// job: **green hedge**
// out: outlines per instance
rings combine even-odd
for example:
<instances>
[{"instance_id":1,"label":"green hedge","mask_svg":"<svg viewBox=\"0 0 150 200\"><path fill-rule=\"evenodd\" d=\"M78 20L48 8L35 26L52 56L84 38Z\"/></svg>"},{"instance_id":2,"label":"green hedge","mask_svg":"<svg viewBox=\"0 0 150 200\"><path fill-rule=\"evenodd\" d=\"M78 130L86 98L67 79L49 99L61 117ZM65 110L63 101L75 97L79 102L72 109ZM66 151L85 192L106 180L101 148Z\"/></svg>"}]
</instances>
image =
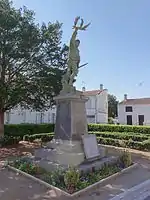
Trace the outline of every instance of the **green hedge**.
<instances>
[{"instance_id":1,"label":"green hedge","mask_svg":"<svg viewBox=\"0 0 150 200\"><path fill-rule=\"evenodd\" d=\"M91 134L96 134L97 137L102 137L115 139L128 140L138 141L141 142L149 139L150 138L146 135L142 134L136 134L131 132L125 133L127 132L88 132Z\"/></svg>"},{"instance_id":2,"label":"green hedge","mask_svg":"<svg viewBox=\"0 0 150 200\"><path fill-rule=\"evenodd\" d=\"M30 135L42 133L46 133L53 132L54 130L54 124L17 124L19 125L13 124L15 125L5 125L4 130L4 135L11 136L19 136L23 138L24 135Z\"/></svg>"},{"instance_id":3,"label":"green hedge","mask_svg":"<svg viewBox=\"0 0 150 200\"><path fill-rule=\"evenodd\" d=\"M122 147L134 149L145 151L149 151L150 149L150 140L146 140L142 142L140 142L129 140L123 140L108 138L101 137L97 137L97 140L99 144L110 145L120 147Z\"/></svg>"},{"instance_id":4,"label":"green hedge","mask_svg":"<svg viewBox=\"0 0 150 200\"><path fill-rule=\"evenodd\" d=\"M19 124L17 125L5 125L5 131L4 135L13 136L19 136L23 137L23 136L28 134L29 135L44 133L54 132L54 124ZM142 133L140 134L150 135L150 126L138 126L120 125L115 125L105 124L107 125L99 124L89 124L88 127L88 131L91 132L125 132Z\"/></svg>"},{"instance_id":5,"label":"green hedge","mask_svg":"<svg viewBox=\"0 0 150 200\"><path fill-rule=\"evenodd\" d=\"M95 134L97 138L107 138L112 139L125 140L129 141L129 140L137 142L142 142L149 139L149 137L142 134L127 133L113 132L89 132L89 134ZM26 135L23 137L23 140L32 142L33 141L36 139L41 139L42 141L46 140L45 141L51 140L52 137L53 139L54 133L42 133L42 134Z\"/></svg>"},{"instance_id":6,"label":"green hedge","mask_svg":"<svg viewBox=\"0 0 150 200\"><path fill-rule=\"evenodd\" d=\"M51 141L53 139L54 133L43 133L41 134L28 135L24 135L23 140L26 141L32 142L37 139L41 139L42 143L43 142Z\"/></svg>"},{"instance_id":7,"label":"green hedge","mask_svg":"<svg viewBox=\"0 0 150 200\"><path fill-rule=\"evenodd\" d=\"M21 139L19 136L3 136L5 137L0 137L0 147L5 147L5 146L18 144Z\"/></svg>"},{"instance_id":8,"label":"green hedge","mask_svg":"<svg viewBox=\"0 0 150 200\"><path fill-rule=\"evenodd\" d=\"M111 133L103 133L102 132L102 136L99 136L101 133L96 133L97 137L97 140L99 144L110 145L120 147L126 147L139 150L149 151L150 149L150 139L144 140L140 142L141 141L135 141L131 139L131 138L127 140L123 139L121 139L121 135L125 138L123 133L119 135L120 139L118 139L117 133L114 133L114 138L111 138L107 136L110 135L112 137L113 134ZM52 133L42 133L44 134L27 135L24 136L24 140L30 141L31 142L35 140L36 139L41 139L41 141L46 142L52 140L54 134ZM139 138L137 137L139 140L140 136L139 135ZM115 137L116 135L116 139Z\"/></svg>"},{"instance_id":9,"label":"green hedge","mask_svg":"<svg viewBox=\"0 0 150 200\"><path fill-rule=\"evenodd\" d=\"M150 126L141 126L125 125L114 125L108 124L104 125L103 123L103 125L99 124L89 124L88 126L88 130L91 131L106 132L130 132L139 133L146 134L150 134Z\"/></svg>"}]
</instances>

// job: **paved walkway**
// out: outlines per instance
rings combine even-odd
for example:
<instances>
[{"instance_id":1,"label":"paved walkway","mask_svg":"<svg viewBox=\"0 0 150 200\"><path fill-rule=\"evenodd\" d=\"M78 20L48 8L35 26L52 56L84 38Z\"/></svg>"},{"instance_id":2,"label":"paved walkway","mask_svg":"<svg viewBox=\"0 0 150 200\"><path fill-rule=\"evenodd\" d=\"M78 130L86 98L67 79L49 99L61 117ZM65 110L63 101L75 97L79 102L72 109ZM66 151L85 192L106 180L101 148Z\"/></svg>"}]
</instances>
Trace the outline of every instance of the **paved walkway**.
<instances>
[{"instance_id":1,"label":"paved walkway","mask_svg":"<svg viewBox=\"0 0 150 200\"><path fill-rule=\"evenodd\" d=\"M119 176L114 180L110 181L109 184L103 186L92 192L92 191L86 194L86 196L84 196L85 200L97 200L101 199L102 200L106 200L110 199L119 194L126 191L127 190L149 179L150 179L150 165L148 168L148 165L144 164L144 165L139 164L139 166L131 171ZM83 199L82 197L77 200L81 200Z\"/></svg>"},{"instance_id":2,"label":"paved walkway","mask_svg":"<svg viewBox=\"0 0 150 200\"><path fill-rule=\"evenodd\" d=\"M44 187L35 182L31 181L31 180L24 177L6 169L1 169L0 172L0 199L3 200L46 200L50 199L50 193L46 190L48 189Z\"/></svg>"},{"instance_id":3,"label":"paved walkway","mask_svg":"<svg viewBox=\"0 0 150 200\"><path fill-rule=\"evenodd\" d=\"M10 171L7 169L2 169L1 167L0 172L0 200L49 200L56 199L67 200L67 198L62 198L57 196L54 191L50 190L49 190L43 186L35 182L20 175L15 174L14 172ZM137 169L133 169L132 171L125 174L121 175L114 180L109 182L109 184L103 186L93 191L90 191L84 195L85 196L79 198L75 198L75 199L80 200L107 200L112 198L116 195L125 191L130 188L143 182L146 180L150 179L150 161L144 159L138 158L137 157L135 161L139 163Z\"/></svg>"},{"instance_id":4,"label":"paved walkway","mask_svg":"<svg viewBox=\"0 0 150 200\"><path fill-rule=\"evenodd\" d=\"M121 200L119 199L124 200L148 200L148 199L150 200L150 179L146 181L134 187L133 187L125 192L122 193L118 195L111 199L109 200Z\"/></svg>"}]
</instances>

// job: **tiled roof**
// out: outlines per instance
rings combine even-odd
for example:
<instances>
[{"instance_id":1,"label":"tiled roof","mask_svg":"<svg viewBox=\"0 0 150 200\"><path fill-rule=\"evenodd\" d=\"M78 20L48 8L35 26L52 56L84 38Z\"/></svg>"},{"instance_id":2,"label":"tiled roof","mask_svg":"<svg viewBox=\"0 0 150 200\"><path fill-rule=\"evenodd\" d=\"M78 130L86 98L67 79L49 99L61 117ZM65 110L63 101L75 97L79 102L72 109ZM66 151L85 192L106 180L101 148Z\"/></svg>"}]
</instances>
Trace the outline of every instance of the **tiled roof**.
<instances>
[{"instance_id":1,"label":"tiled roof","mask_svg":"<svg viewBox=\"0 0 150 200\"><path fill-rule=\"evenodd\" d=\"M129 105L140 104L150 104L150 98L140 98L136 99L128 99L121 102L119 104Z\"/></svg>"},{"instance_id":2,"label":"tiled roof","mask_svg":"<svg viewBox=\"0 0 150 200\"><path fill-rule=\"evenodd\" d=\"M84 95L91 96L97 95L106 90L104 89L102 90L98 90L84 91L83 93Z\"/></svg>"}]
</instances>

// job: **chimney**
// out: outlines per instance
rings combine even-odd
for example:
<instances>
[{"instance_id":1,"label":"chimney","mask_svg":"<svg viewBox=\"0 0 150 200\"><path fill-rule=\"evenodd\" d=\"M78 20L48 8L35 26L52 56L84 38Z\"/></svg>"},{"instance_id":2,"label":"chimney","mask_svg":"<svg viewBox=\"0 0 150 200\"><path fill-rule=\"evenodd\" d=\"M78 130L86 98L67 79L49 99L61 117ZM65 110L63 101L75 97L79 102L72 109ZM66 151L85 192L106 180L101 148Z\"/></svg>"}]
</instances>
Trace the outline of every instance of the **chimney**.
<instances>
[{"instance_id":1,"label":"chimney","mask_svg":"<svg viewBox=\"0 0 150 200\"><path fill-rule=\"evenodd\" d=\"M103 84L100 84L100 90L103 90Z\"/></svg>"},{"instance_id":2,"label":"chimney","mask_svg":"<svg viewBox=\"0 0 150 200\"><path fill-rule=\"evenodd\" d=\"M127 100L127 94L124 94L124 100Z\"/></svg>"},{"instance_id":3,"label":"chimney","mask_svg":"<svg viewBox=\"0 0 150 200\"><path fill-rule=\"evenodd\" d=\"M85 92L86 90L86 88L84 87L82 87L82 92Z\"/></svg>"}]
</instances>

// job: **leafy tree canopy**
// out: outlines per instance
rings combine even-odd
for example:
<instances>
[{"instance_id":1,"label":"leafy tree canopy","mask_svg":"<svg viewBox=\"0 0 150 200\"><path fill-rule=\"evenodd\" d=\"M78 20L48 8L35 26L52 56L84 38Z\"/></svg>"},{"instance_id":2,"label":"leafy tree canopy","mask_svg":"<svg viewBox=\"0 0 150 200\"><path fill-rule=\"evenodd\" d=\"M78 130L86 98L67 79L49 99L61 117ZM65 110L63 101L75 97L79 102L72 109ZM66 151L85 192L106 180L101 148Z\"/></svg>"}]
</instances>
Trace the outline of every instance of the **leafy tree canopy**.
<instances>
[{"instance_id":1,"label":"leafy tree canopy","mask_svg":"<svg viewBox=\"0 0 150 200\"><path fill-rule=\"evenodd\" d=\"M117 111L117 107L118 103L116 96L109 94L108 95L108 117L110 117L114 118L118 115Z\"/></svg>"},{"instance_id":2,"label":"leafy tree canopy","mask_svg":"<svg viewBox=\"0 0 150 200\"><path fill-rule=\"evenodd\" d=\"M0 113L4 113L4 112L13 108L19 105L25 107L32 109L39 110L43 110L48 108L52 105L53 101L53 97L58 94L61 89L61 80L62 74L66 65L66 60L68 49L67 47L61 44L62 34L62 24L57 21L54 23L42 24L41 26L35 23L35 13L31 10L27 9L25 6L19 9L13 8L13 3L8 0L0 0Z\"/></svg>"}]
</instances>

